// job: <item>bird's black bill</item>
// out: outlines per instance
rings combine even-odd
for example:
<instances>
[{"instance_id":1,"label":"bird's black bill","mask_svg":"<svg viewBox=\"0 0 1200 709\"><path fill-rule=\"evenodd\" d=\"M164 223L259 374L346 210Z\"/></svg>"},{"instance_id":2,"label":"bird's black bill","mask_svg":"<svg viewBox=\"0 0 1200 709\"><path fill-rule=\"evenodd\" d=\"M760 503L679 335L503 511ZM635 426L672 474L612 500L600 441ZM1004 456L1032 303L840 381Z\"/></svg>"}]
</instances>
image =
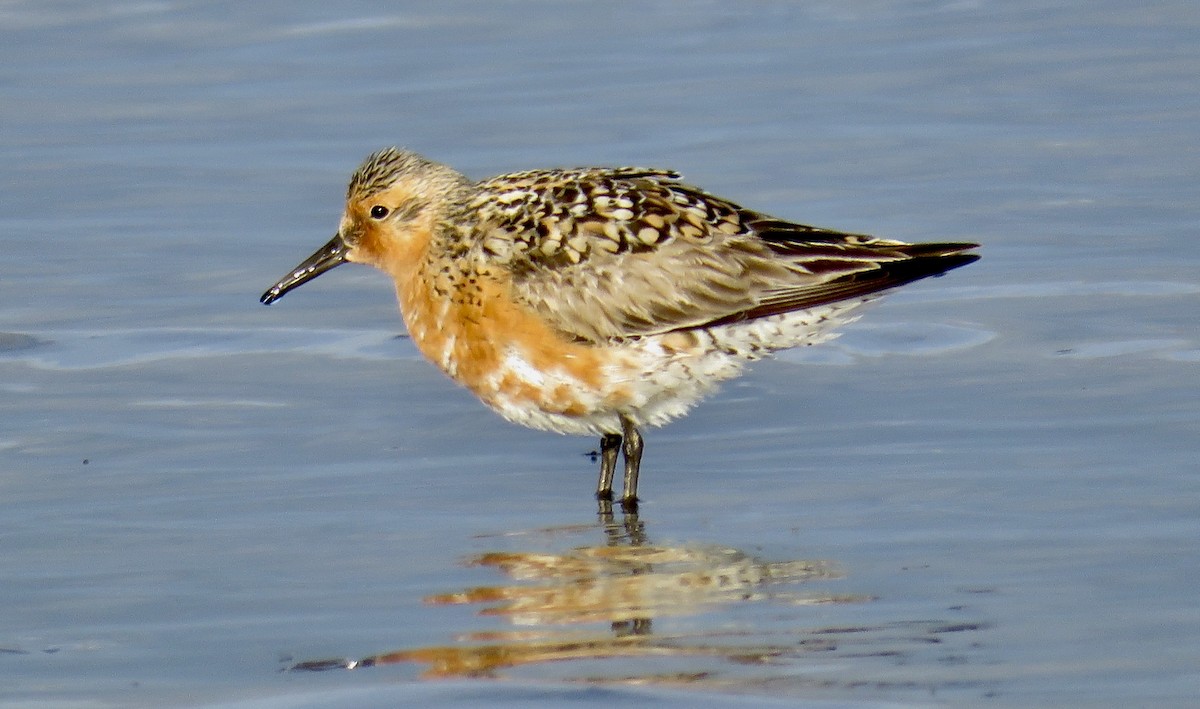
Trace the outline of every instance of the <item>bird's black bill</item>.
<instances>
[{"instance_id":1,"label":"bird's black bill","mask_svg":"<svg viewBox=\"0 0 1200 709\"><path fill-rule=\"evenodd\" d=\"M346 245L339 234L282 278L261 296L260 302L265 305L269 305L280 298L289 291L297 287L327 271L345 262Z\"/></svg>"}]
</instances>

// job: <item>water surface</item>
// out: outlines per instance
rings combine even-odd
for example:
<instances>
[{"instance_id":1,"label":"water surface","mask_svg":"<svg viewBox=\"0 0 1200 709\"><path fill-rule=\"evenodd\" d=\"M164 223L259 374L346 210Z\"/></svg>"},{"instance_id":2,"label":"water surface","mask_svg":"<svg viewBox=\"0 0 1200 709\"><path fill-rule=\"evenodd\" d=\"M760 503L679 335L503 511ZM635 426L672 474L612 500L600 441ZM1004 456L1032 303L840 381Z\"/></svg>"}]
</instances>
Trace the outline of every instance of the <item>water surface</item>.
<instances>
[{"instance_id":1,"label":"water surface","mask_svg":"<svg viewBox=\"0 0 1200 709\"><path fill-rule=\"evenodd\" d=\"M1041 4L1034 2L503 3L7 3L0 6L0 412L0 707L180 706L577 705L1036 706L1193 705L1200 694L1200 553L1197 219L1200 17L1189 2ZM348 172L372 149L401 143L476 175L548 165L628 164L673 166L704 187L783 218L912 240L978 240L983 261L892 295L832 344L764 362L684 420L648 434L640 516L600 515L591 499L594 441L522 430L500 420L422 361L404 334L386 278L365 268L344 267L265 309L257 295L333 233Z\"/></svg>"}]
</instances>

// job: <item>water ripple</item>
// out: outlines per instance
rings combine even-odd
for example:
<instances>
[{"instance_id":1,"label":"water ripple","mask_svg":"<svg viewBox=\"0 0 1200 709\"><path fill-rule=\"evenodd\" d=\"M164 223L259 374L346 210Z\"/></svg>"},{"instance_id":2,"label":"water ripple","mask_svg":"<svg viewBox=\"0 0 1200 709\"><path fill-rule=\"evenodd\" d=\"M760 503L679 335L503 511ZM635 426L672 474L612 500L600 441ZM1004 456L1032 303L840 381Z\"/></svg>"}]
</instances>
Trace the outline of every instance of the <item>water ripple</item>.
<instances>
[{"instance_id":1,"label":"water ripple","mask_svg":"<svg viewBox=\"0 0 1200 709\"><path fill-rule=\"evenodd\" d=\"M61 330L30 335L15 333L0 334L0 359L18 360L39 368L55 370L80 370L130 365L175 359L218 357L233 355L297 352L340 358L382 360L417 356L416 351L407 338L385 330L163 328L140 328L105 330Z\"/></svg>"}]
</instances>

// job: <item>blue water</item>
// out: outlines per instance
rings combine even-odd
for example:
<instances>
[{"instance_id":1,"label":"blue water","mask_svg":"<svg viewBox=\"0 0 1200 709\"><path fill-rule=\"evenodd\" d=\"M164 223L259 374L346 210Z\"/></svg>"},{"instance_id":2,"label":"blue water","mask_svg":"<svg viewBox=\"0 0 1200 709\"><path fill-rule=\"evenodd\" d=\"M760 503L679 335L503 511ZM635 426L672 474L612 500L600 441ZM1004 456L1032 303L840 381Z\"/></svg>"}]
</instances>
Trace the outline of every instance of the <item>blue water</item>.
<instances>
[{"instance_id":1,"label":"blue water","mask_svg":"<svg viewBox=\"0 0 1200 709\"><path fill-rule=\"evenodd\" d=\"M0 4L0 642L0 707L484 705L885 706L1193 706L1200 698L1200 471L1199 184L1200 14L1190 2L1010 2L606 3L14 2ZM503 422L423 362L403 333L387 278L362 267L343 267L264 309L257 295L334 232L348 173L374 148L401 143L476 176L546 165L659 164L751 207L798 221L909 240L978 240L984 260L893 294L831 344L762 363L684 420L648 433L639 518L596 515L591 440L527 431Z\"/></svg>"}]
</instances>

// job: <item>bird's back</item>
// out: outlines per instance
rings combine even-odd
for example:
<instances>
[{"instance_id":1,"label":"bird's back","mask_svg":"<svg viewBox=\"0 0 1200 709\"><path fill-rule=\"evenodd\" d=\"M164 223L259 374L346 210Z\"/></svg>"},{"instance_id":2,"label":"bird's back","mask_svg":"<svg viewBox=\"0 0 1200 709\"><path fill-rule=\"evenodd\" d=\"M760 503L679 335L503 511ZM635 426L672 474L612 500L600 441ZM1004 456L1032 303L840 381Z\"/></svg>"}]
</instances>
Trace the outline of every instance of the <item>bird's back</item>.
<instances>
[{"instance_id":1,"label":"bird's back","mask_svg":"<svg viewBox=\"0 0 1200 709\"><path fill-rule=\"evenodd\" d=\"M967 264L979 257L961 252L976 246L968 243L912 244L792 223L758 213L684 183L670 170L637 168L524 171L483 180L455 223L471 225L467 239L480 260L508 271L513 297L566 335L589 342L600 343L746 321L860 298Z\"/></svg>"}]
</instances>

